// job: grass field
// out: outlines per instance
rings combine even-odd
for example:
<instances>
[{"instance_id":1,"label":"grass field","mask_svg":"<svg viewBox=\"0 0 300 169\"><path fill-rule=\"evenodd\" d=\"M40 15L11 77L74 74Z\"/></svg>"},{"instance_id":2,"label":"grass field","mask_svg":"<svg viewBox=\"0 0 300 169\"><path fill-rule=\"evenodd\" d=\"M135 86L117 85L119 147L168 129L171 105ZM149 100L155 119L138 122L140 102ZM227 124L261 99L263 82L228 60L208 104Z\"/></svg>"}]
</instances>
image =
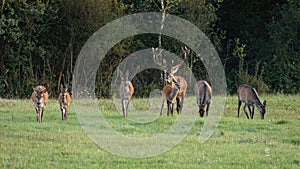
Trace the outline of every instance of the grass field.
<instances>
[{"instance_id":1,"label":"grass field","mask_svg":"<svg viewBox=\"0 0 300 169\"><path fill-rule=\"evenodd\" d=\"M261 97L267 100L267 112L264 120L259 120L259 115L256 108L253 120L247 120L242 111L240 120L237 116L237 96L228 96L224 112L217 128L209 140L203 143L199 143L198 139L200 131L204 124L206 118L202 118L198 116L191 130L182 141L170 150L157 156L144 158L131 158L114 155L100 147L91 140L81 126L73 105L71 107L68 121L62 121L57 101L51 99L47 106L43 123L36 122L33 106L30 100L10 100L0 99L0 159L1 163L0 168L123 168L224 168L263 168L300 168L300 104L300 95L266 95ZM115 112L114 106L108 101L101 101L103 116L117 131L130 137L144 137L161 132L169 127L178 116L168 117L165 113L151 122L138 125L133 122L128 122ZM133 103L138 106L140 101L136 99Z\"/></svg>"}]
</instances>

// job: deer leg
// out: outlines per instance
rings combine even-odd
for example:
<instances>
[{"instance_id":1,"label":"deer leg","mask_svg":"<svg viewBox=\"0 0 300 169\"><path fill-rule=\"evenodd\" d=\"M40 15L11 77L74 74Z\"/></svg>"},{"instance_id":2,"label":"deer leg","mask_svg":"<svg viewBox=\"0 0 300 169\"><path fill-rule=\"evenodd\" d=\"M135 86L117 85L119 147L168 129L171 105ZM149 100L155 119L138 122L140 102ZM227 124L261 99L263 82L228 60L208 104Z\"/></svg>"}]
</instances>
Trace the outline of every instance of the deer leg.
<instances>
[{"instance_id":1,"label":"deer leg","mask_svg":"<svg viewBox=\"0 0 300 169\"><path fill-rule=\"evenodd\" d=\"M167 99L167 115L168 117L171 109L171 105L169 101Z\"/></svg>"},{"instance_id":2,"label":"deer leg","mask_svg":"<svg viewBox=\"0 0 300 169\"><path fill-rule=\"evenodd\" d=\"M62 104L60 104L61 115L61 119L64 120L65 109L64 108Z\"/></svg>"},{"instance_id":3,"label":"deer leg","mask_svg":"<svg viewBox=\"0 0 300 169\"><path fill-rule=\"evenodd\" d=\"M62 111L63 109L62 117L63 115L63 120L66 120L66 110L63 106Z\"/></svg>"},{"instance_id":4,"label":"deer leg","mask_svg":"<svg viewBox=\"0 0 300 169\"><path fill-rule=\"evenodd\" d=\"M41 123L41 113L39 111L38 116L38 122Z\"/></svg>"},{"instance_id":5,"label":"deer leg","mask_svg":"<svg viewBox=\"0 0 300 169\"><path fill-rule=\"evenodd\" d=\"M36 116L37 114L37 120L40 124L41 120L41 112L40 108L36 107L38 108L36 108L37 112Z\"/></svg>"},{"instance_id":6,"label":"deer leg","mask_svg":"<svg viewBox=\"0 0 300 169\"><path fill-rule=\"evenodd\" d=\"M61 112L61 117L63 121L64 119L64 111L63 107L60 108Z\"/></svg>"},{"instance_id":7,"label":"deer leg","mask_svg":"<svg viewBox=\"0 0 300 169\"><path fill-rule=\"evenodd\" d=\"M254 117L254 110L255 106L254 105L252 106L252 110L251 119L255 118Z\"/></svg>"},{"instance_id":8,"label":"deer leg","mask_svg":"<svg viewBox=\"0 0 300 169\"><path fill-rule=\"evenodd\" d=\"M66 108L65 111L65 120L67 120L68 116L68 108Z\"/></svg>"},{"instance_id":9,"label":"deer leg","mask_svg":"<svg viewBox=\"0 0 300 169\"><path fill-rule=\"evenodd\" d=\"M41 110L39 108L38 113L38 121L40 124L41 120Z\"/></svg>"},{"instance_id":10,"label":"deer leg","mask_svg":"<svg viewBox=\"0 0 300 169\"><path fill-rule=\"evenodd\" d=\"M43 120L44 107L43 107L41 111L41 123Z\"/></svg>"},{"instance_id":11,"label":"deer leg","mask_svg":"<svg viewBox=\"0 0 300 169\"><path fill-rule=\"evenodd\" d=\"M179 111L181 110L181 106L182 106L179 98L176 98L177 105L176 110L178 114L182 113Z\"/></svg>"},{"instance_id":12,"label":"deer leg","mask_svg":"<svg viewBox=\"0 0 300 169\"><path fill-rule=\"evenodd\" d=\"M128 115L128 110L130 99L127 100L126 109L126 118Z\"/></svg>"},{"instance_id":13,"label":"deer leg","mask_svg":"<svg viewBox=\"0 0 300 169\"><path fill-rule=\"evenodd\" d=\"M66 119L68 119L68 118L69 106L66 110Z\"/></svg>"},{"instance_id":14,"label":"deer leg","mask_svg":"<svg viewBox=\"0 0 300 169\"><path fill-rule=\"evenodd\" d=\"M128 104L129 104L127 99L126 101L125 99L125 117L127 117L128 113Z\"/></svg>"},{"instance_id":15,"label":"deer leg","mask_svg":"<svg viewBox=\"0 0 300 169\"><path fill-rule=\"evenodd\" d=\"M37 121L39 121L39 112L37 108L38 107L35 107L36 117Z\"/></svg>"},{"instance_id":16,"label":"deer leg","mask_svg":"<svg viewBox=\"0 0 300 169\"><path fill-rule=\"evenodd\" d=\"M171 103L171 115L173 116L174 107L174 103Z\"/></svg>"},{"instance_id":17,"label":"deer leg","mask_svg":"<svg viewBox=\"0 0 300 169\"><path fill-rule=\"evenodd\" d=\"M123 117L127 117L125 115L125 109L124 100L122 98L122 107Z\"/></svg>"},{"instance_id":18,"label":"deer leg","mask_svg":"<svg viewBox=\"0 0 300 169\"><path fill-rule=\"evenodd\" d=\"M210 106L210 102L207 103L206 112L206 116L208 116L209 106Z\"/></svg>"},{"instance_id":19,"label":"deer leg","mask_svg":"<svg viewBox=\"0 0 300 169\"><path fill-rule=\"evenodd\" d=\"M240 109L242 103L239 99L238 102L238 117L239 119Z\"/></svg>"},{"instance_id":20,"label":"deer leg","mask_svg":"<svg viewBox=\"0 0 300 169\"><path fill-rule=\"evenodd\" d=\"M246 108L247 104L245 102L244 108L243 108L245 113L247 117L247 119L249 119L248 112L247 114Z\"/></svg>"},{"instance_id":21,"label":"deer leg","mask_svg":"<svg viewBox=\"0 0 300 169\"><path fill-rule=\"evenodd\" d=\"M160 115L161 117L162 113L164 105L165 99L163 99L162 106L161 107Z\"/></svg>"},{"instance_id":22,"label":"deer leg","mask_svg":"<svg viewBox=\"0 0 300 169\"><path fill-rule=\"evenodd\" d=\"M250 115L251 120L252 118L252 116L251 105L247 105Z\"/></svg>"},{"instance_id":23,"label":"deer leg","mask_svg":"<svg viewBox=\"0 0 300 169\"><path fill-rule=\"evenodd\" d=\"M184 100L184 95L183 93L181 97L183 98L181 98L180 109L180 115L182 112Z\"/></svg>"}]
</instances>

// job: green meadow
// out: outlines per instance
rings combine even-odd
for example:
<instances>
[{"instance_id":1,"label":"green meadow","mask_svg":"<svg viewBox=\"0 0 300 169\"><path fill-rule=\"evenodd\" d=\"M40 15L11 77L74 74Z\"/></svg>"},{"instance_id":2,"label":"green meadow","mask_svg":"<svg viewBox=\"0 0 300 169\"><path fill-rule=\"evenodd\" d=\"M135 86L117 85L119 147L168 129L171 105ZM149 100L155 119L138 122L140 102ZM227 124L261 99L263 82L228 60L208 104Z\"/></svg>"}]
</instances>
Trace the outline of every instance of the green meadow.
<instances>
[{"instance_id":1,"label":"green meadow","mask_svg":"<svg viewBox=\"0 0 300 169\"><path fill-rule=\"evenodd\" d=\"M267 99L267 110L264 121L260 119L257 108L255 108L254 120L248 120L242 110L239 120L237 116L237 96L227 96L224 112L221 119L215 131L207 141L200 143L198 139L205 122L206 118L200 118L197 112L189 112L195 114L196 119L191 129L183 140L168 151L152 157L138 158L122 157L110 152L93 142L82 127L78 119L73 101L70 108L68 121L62 121L58 104L56 100L49 100L42 124L36 121L34 109L30 100L12 100L0 99L0 168L100 168L168 168L172 169L179 168L242 168L261 169L270 168L300 168L300 104L300 94L296 95L262 95L261 99ZM148 137L163 132L169 128L178 117L176 111L173 116L166 116L166 105L163 115L159 117L159 112L151 112L155 117L152 121L145 123L140 123L124 119L110 100L99 100L99 106L103 116L114 130L129 137ZM143 99L133 98L132 105L138 110L146 110L148 103ZM187 102L193 102L195 99L187 99ZM134 145L129 145L134 149Z\"/></svg>"}]
</instances>

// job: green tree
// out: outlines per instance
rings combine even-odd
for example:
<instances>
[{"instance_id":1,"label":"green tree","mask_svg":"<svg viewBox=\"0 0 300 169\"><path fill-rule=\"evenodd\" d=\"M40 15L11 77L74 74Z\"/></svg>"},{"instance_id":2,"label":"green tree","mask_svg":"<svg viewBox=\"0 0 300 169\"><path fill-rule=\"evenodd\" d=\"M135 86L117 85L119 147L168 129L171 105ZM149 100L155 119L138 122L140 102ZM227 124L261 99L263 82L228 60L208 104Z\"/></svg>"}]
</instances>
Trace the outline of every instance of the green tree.
<instances>
[{"instance_id":1,"label":"green tree","mask_svg":"<svg viewBox=\"0 0 300 169\"><path fill-rule=\"evenodd\" d=\"M60 39L52 39L53 35L55 37L61 33L54 29L59 23L58 13L59 7L55 1L37 1L34 0L30 1L12 0L10 1L3 1L0 16L1 14L0 23L0 49L1 53L0 64L3 65L0 69L1 77L1 95L11 97L17 96L20 97L28 97L32 91L32 87L37 84L42 84L47 86L51 86L55 76L49 73L55 69L50 65L55 65L58 56L53 53L57 48L59 52L61 43Z\"/></svg>"},{"instance_id":2,"label":"green tree","mask_svg":"<svg viewBox=\"0 0 300 169\"><path fill-rule=\"evenodd\" d=\"M271 92L280 91L287 93L293 93L299 91L299 88L292 86L293 81L297 81L299 76L297 68L297 61L293 61L299 56L299 50L296 46L300 43L296 40L299 35L297 29L299 29L298 21L299 5L290 5L291 3L296 4L296 1L287 2L287 0L279 0L273 1L269 0L265 1L260 1L258 0L250 1L225 0L219 4L221 5L217 12L219 19L215 30L221 29L225 34L225 39L223 39L221 43L223 47L220 53L226 67L226 75L229 83L233 82L238 83L233 80L237 77L240 67L238 67L240 61L238 57L234 57L236 46L235 39L240 39L241 44L245 44L245 56L243 61L244 70L250 79L255 79L261 82L255 84L262 84L261 88L270 88ZM293 25L286 23L291 19L296 23ZM235 85L230 85L230 91L235 91ZM277 41L281 38L291 38L288 40L283 40ZM279 19L284 15L286 15L285 19ZM283 62L286 58L288 58L289 62ZM263 87L265 83L266 83L268 87ZM287 51L292 51L295 53L290 53ZM280 56L280 59L275 58ZM285 47L286 45L290 47Z\"/></svg>"},{"instance_id":3,"label":"green tree","mask_svg":"<svg viewBox=\"0 0 300 169\"><path fill-rule=\"evenodd\" d=\"M266 68L268 75L265 79L271 86L275 92L291 93L295 93L300 91L300 85L299 87L300 79L300 27L300 1L289 0L287 4L285 4L274 9L272 22L268 25L269 29L268 35L270 36L270 55L268 58Z\"/></svg>"}]
</instances>

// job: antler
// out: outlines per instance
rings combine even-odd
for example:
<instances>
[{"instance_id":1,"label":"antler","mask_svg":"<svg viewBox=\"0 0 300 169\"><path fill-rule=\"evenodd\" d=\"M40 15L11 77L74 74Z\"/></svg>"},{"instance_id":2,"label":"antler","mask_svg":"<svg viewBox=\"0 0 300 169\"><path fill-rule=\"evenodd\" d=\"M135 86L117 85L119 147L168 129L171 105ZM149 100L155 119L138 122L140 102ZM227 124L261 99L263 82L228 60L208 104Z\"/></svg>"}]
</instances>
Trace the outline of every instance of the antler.
<instances>
[{"instance_id":1,"label":"antler","mask_svg":"<svg viewBox=\"0 0 300 169\"><path fill-rule=\"evenodd\" d=\"M163 69L167 69L168 66L167 65L166 61L162 56L162 51L163 51L161 48L159 52L159 48L152 48L153 58L154 62L158 65L162 67ZM187 57L188 54L189 56L190 51L186 46L185 47L181 47L182 51L184 55L184 58L182 62L174 66L172 66L171 65L173 65L174 61L173 59L171 62L170 69L171 67L171 73L173 73L173 74L177 72L180 66L186 61Z\"/></svg>"},{"instance_id":2,"label":"antler","mask_svg":"<svg viewBox=\"0 0 300 169\"><path fill-rule=\"evenodd\" d=\"M186 46L185 47L181 47L182 51L184 55L184 58L181 63L180 63L176 65L171 67L171 71L174 75L176 73L181 65L184 64L187 58L187 55L189 55L190 51ZM173 59L172 62L174 62Z\"/></svg>"},{"instance_id":3,"label":"antler","mask_svg":"<svg viewBox=\"0 0 300 169\"><path fill-rule=\"evenodd\" d=\"M159 48L152 48L153 58L153 59L155 63L163 68L166 68L167 64L166 66L166 61L162 56L162 50L163 52L162 48L158 53Z\"/></svg>"},{"instance_id":4,"label":"antler","mask_svg":"<svg viewBox=\"0 0 300 169\"><path fill-rule=\"evenodd\" d=\"M186 59L188 54L189 56L190 52L190 49L187 48L187 46L183 46L185 47L181 47L181 49L184 55L184 62Z\"/></svg>"}]
</instances>

